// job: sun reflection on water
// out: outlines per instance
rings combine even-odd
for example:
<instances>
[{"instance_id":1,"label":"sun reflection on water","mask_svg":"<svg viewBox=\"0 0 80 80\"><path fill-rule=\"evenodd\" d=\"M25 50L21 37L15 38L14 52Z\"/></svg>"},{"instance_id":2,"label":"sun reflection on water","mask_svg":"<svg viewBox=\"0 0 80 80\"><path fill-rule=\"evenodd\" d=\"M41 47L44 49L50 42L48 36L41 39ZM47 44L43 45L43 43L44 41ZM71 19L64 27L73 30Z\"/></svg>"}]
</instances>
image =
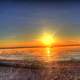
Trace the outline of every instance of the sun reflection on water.
<instances>
[{"instance_id":1,"label":"sun reflection on water","mask_svg":"<svg viewBox=\"0 0 80 80\"><path fill-rule=\"evenodd\" d=\"M51 62L52 60L51 49L50 47L47 47L45 51L46 51L45 57L46 55L46 60L47 62Z\"/></svg>"}]
</instances>

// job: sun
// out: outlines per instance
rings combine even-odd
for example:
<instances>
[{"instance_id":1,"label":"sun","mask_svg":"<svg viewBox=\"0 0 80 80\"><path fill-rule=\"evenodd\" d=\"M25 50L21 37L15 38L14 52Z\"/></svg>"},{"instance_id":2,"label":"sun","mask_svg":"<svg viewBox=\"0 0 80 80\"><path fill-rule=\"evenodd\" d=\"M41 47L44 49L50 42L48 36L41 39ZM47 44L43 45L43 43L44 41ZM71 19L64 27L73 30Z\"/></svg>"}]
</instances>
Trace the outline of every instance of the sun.
<instances>
[{"instance_id":1,"label":"sun","mask_svg":"<svg viewBox=\"0 0 80 80\"><path fill-rule=\"evenodd\" d=\"M55 38L54 34L49 32L44 32L41 36L40 41L44 44L42 45L46 46L44 49L44 53L46 57L45 56L45 61L50 62L52 61L52 53L51 55L52 48L51 47L55 42L56 41Z\"/></svg>"},{"instance_id":2,"label":"sun","mask_svg":"<svg viewBox=\"0 0 80 80\"><path fill-rule=\"evenodd\" d=\"M52 34L48 33L44 33L41 38L41 42L45 45L48 46L52 45L53 42L55 42L54 37Z\"/></svg>"}]
</instances>

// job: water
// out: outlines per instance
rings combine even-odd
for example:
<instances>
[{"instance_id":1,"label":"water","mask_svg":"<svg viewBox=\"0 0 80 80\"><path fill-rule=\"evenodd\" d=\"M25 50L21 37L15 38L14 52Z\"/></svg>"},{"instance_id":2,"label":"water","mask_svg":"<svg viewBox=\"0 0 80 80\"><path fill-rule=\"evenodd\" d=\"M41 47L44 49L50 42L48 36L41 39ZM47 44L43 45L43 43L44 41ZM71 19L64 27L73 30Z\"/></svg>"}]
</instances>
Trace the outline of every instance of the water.
<instances>
[{"instance_id":1,"label":"water","mask_svg":"<svg viewBox=\"0 0 80 80\"><path fill-rule=\"evenodd\" d=\"M80 53L79 48L64 48L64 49L62 48L58 49L54 48L50 49L50 48L39 49L35 48L36 49L19 49L15 50L17 49L12 50L14 49L6 50L0 50L0 54L1 52L0 57L2 59L7 59L12 60L10 59L14 60L12 59L21 60L26 60L27 63L27 61L31 62L34 61L35 63L38 59L40 62L39 64L42 64L43 67L43 65L48 67L42 68L44 67L40 68L33 68L33 64L32 66L31 64L32 68L21 67L7 66L0 65L0 80L80 80L80 60L79 62L80 57L79 59Z\"/></svg>"}]
</instances>

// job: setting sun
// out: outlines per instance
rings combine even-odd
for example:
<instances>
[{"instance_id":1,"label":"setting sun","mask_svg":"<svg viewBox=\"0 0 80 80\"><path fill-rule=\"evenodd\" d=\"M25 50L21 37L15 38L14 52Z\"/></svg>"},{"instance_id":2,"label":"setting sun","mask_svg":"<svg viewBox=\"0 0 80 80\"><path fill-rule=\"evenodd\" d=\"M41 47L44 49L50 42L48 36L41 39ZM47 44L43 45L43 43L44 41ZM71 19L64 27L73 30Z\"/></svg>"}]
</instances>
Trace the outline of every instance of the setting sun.
<instances>
[{"instance_id":1,"label":"setting sun","mask_svg":"<svg viewBox=\"0 0 80 80\"><path fill-rule=\"evenodd\" d=\"M52 34L48 33L44 33L41 38L41 42L45 45L49 47L45 48L45 56L46 54L45 60L48 60L46 61L51 62L52 58L51 55L52 57L51 52L51 48L50 48L53 43L55 42L54 37Z\"/></svg>"},{"instance_id":2,"label":"setting sun","mask_svg":"<svg viewBox=\"0 0 80 80\"><path fill-rule=\"evenodd\" d=\"M55 41L53 36L52 35L48 33L44 33L41 39L42 43L45 43L43 44L49 46Z\"/></svg>"}]
</instances>

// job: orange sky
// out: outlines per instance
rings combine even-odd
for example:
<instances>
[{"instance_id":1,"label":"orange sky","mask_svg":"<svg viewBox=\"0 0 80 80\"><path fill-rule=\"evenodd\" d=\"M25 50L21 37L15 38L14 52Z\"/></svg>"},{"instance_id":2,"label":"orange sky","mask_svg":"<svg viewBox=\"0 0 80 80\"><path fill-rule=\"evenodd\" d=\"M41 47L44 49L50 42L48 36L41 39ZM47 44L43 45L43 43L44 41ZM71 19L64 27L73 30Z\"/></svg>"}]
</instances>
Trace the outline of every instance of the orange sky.
<instances>
[{"instance_id":1,"label":"orange sky","mask_svg":"<svg viewBox=\"0 0 80 80\"><path fill-rule=\"evenodd\" d=\"M0 47L22 47L25 46L23 47L28 46L39 46L46 45L44 44L39 41L29 41L27 42L6 42L0 43ZM79 44L79 42L69 41L59 41L52 44L53 45L62 45L75 44Z\"/></svg>"},{"instance_id":2,"label":"orange sky","mask_svg":"<svg viewBox=\"0 0 80 80\"><path fill-rule=\"evenodd\" d=\"M0 47L14 47L19 46L17 47L26 46L38 46L42 44L36 41L29 41L31 42L27 41L29 42L8 42L0 43Z\"/></svg>"}]
</instances>

